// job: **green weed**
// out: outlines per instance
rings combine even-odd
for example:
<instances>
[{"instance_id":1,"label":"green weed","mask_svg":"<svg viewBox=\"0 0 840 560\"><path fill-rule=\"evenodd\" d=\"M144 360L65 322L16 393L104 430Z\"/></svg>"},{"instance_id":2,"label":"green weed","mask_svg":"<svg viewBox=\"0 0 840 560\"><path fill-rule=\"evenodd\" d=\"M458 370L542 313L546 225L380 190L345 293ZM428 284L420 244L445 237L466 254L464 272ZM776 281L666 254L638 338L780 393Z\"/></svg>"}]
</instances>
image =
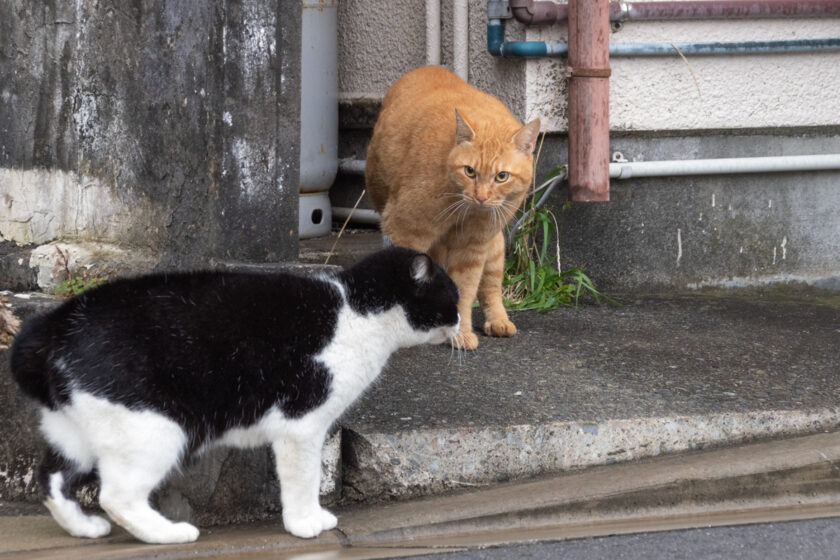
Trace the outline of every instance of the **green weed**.
<instances>
[{"instance_id":1,"label":"green weed","mask_svg":"<svg viewBox=\"0 0 840 560\"><path fill-rule=\"evenodd\" d=\"M72 276L66 280L62 281L56 289L55 291L56 295L63 297L72 297L80 294L85 291L105 283L106 280L102 278L86 278L82 276Z\"/></svg>"},{"instance_id":2,"label":"green weed","mask_svg":"<svg viewBox=\"0 0 840 560\"><path fill-rule=\"evenodd\" d=\"M559 181L565 174L565 168L558 168L550 173L545 182L531 193L513 221L514 229L510 238L503 279L503 297L507 310L534 310L547 311L562 305L576 307L582 297L591 296L598 303L605 301L618 304L597 290L592 281L584 272L584 266L563 271L560 265L560 250L556 217L547 207L538 205L538 199L547 196L553 180ZM549 254L549 246L554 239L554 250Z\"/></svg>"}]
</instances>

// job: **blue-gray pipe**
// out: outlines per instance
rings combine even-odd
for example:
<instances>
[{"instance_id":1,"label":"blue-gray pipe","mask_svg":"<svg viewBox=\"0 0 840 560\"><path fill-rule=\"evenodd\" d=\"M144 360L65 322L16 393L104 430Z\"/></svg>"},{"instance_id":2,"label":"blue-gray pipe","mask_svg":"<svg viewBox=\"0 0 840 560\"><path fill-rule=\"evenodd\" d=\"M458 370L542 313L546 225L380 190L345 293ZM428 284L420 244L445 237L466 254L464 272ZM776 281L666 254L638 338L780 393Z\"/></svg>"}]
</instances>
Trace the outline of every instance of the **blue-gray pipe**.
<instances>
[{"instance_id":1,"label":"blue-gray pipe","mask_svg":"<svg viewBox=\"0 0 840 560\"><path fill-rule=\"evenodd\" d=\"M609 49L610 56L652 56L675 55L678 51L685 55L759 54L828 51L840 51L840 37L819 39L764 41L689 43L611 43ZM494 56L530 58L568 56L568 44L564 43L533 41L504 41L504 29L500 20L491 20L487 28L488 38L488 51Z\"/></svg>"},{"instance_id":2,"label":"blue-gray pipe","mask_svg":"<svg viewBox=\"0 0 840 560\"><path fill-rule=\"evenodd\" d=\"M489 53L494 56L513 57L536 58L550 56L566 56L568 53L568 45L563 43L549 43L537 41L516 41L508 42L504 41L504 28L499 20L491 20L487 28L488 46Z\"/></svg>"}]
</instances>

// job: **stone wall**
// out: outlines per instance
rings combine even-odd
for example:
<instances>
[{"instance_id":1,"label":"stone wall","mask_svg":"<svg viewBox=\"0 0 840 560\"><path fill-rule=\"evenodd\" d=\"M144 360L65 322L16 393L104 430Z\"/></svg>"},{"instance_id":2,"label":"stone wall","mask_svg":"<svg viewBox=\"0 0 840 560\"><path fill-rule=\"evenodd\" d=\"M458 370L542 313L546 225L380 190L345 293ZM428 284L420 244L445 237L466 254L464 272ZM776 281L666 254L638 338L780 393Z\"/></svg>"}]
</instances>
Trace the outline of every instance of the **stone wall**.
<instances>
[{"instance_id":1,"label":"stone wall","mask_svg":"<svg viewBox=\"0 0 840 560\"><path fill-rule=\"evenodd\" d=\"M95 241L151 252L162 268L206 266L210 259L261 262L296 258L300 108L300 3L289 0L220 0L185 4L155 0L124 2L113 0L44 1L9 0L0 7L0 241L40 245L54 240Z\"/></svg>"}]
</instances>

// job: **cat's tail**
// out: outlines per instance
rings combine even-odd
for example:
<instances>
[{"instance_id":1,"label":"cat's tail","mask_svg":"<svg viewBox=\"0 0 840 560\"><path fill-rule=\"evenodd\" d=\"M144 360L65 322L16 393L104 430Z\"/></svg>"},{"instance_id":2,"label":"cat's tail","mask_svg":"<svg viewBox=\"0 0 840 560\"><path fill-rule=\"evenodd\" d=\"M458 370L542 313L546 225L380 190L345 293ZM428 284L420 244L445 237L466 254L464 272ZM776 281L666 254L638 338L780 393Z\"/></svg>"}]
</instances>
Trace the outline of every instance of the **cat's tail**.
<instances>
[{"instance_id":1,"label":"cat's tail","mask_svg":"<svg viewBox=\"0 0 840 560\"><path fill-rule=\"evenodd\" d=\"M45 316L37 316L26 321L15 338L10 350L10 367L15 380L24 393L47 406L53 405L48 380L48 359L52 336L51 321Z\"/></svg>"}]
</instances>

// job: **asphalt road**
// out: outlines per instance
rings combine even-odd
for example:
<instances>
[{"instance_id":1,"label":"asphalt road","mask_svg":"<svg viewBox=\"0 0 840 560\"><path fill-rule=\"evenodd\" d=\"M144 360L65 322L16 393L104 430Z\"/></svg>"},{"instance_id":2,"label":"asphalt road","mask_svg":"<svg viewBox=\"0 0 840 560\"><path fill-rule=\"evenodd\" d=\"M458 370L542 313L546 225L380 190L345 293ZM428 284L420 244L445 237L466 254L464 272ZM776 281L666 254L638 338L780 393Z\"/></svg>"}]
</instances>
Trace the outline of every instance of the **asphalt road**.
<instances>
[{"instance_id":1,"label":"asphalt road","mask_svg":"<svg viewBox=\"0 0 840 560\"><path fill-rule=\"evenodd\" d=\"M674 531L590 538L548 543L520 544L482 550L472 549L468 551L408 557L416 560L473 560L542 559L585 560L617 559L624 560L667 560L678 559L707 560L834 560L840 557L840 518L822 519L725 527L703 528Z\"/></svg>"}]
</instances>

